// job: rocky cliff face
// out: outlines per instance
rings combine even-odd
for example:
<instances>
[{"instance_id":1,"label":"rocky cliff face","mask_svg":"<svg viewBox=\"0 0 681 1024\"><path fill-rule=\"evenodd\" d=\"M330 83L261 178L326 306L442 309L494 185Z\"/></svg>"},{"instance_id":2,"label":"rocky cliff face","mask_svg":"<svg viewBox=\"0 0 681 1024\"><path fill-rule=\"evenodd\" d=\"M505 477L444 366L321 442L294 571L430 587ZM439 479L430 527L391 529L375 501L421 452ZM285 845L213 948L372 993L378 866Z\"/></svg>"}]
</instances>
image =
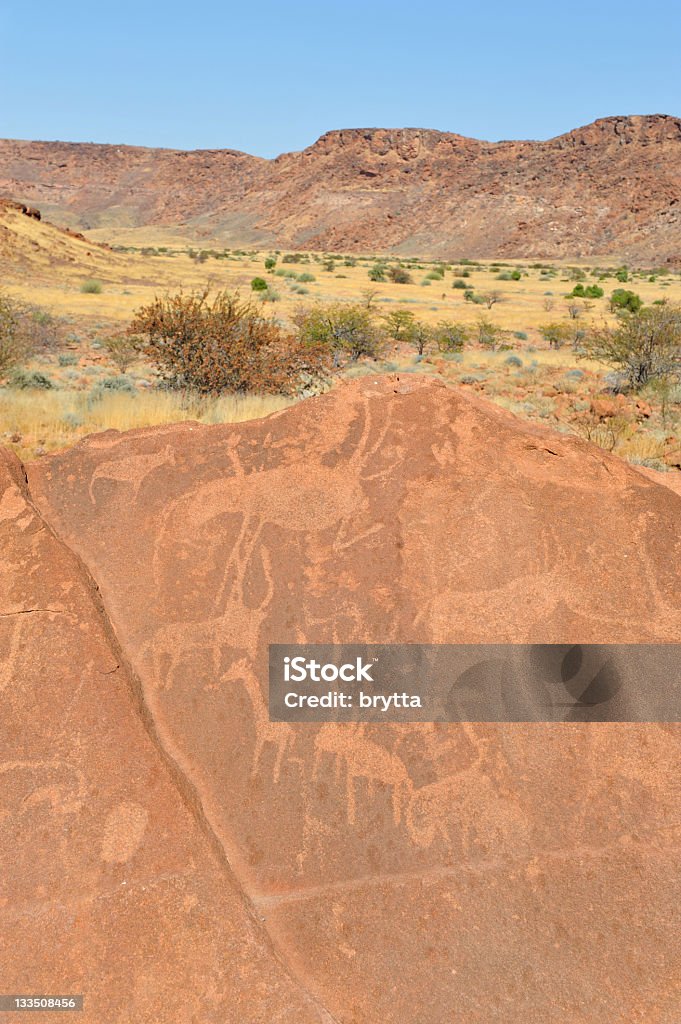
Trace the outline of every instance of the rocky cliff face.
<instances>
[{"instance_id":1,"label":"rocky cliff face","mask_svg":"<svg viewBox=\"0 0 681 1024\"><path fill-rule=\"evenodd\" d=\"M440 1024L444 1021L567 1024L679 1020L679 727L654 724L295 724L270 722L267 711L267 644L274 642L677 642L681 628L679 498L609 455L573 438L530 427L494 407L425 379L365 378L264 420L229 426L183 424L123 434L108 432L27 468L28 483L11 456L0 459L0 684L5 700L0 745L1 949L5 989L85 992L84 1024L113 1020L166 1024L192 1020L215 1024Z\"/></svg>"},{"instance_id":2,"label":"rocky cliff face","mask_svg":"<svg viewBox=\"0 0 681 1024\"><path fill-rule=\"evenodd\" d=\"M0 193L40 206L50 217L81 228L182 224L189 232L231 243L332 250L389 251L447 257L465 256L574 257L600 254L656 263L681 259L681 121L671 116L653 115L607 118L545 142L483 142L448 133L417 129L357 129L328 132L308 149L267 161L229 150L188 152L60 143L0 142Z\"/></svg>"}]
</instances>

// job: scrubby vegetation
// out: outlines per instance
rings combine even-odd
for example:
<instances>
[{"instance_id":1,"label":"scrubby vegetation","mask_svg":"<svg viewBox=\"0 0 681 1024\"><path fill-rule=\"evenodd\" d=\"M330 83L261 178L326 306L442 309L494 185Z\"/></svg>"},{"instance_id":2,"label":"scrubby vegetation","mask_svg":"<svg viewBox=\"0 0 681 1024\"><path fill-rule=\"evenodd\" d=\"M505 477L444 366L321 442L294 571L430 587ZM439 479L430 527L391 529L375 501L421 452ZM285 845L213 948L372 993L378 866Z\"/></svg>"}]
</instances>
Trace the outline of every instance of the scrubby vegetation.
<instances>
[{"instance_id":1,"label":"scrubby vegetation","mask_svg":"<svg viewBox=\"0 0 681 1024\"><path fill-rule=\"evenodd\" d=\"M141 337L142 352L158 369L164 381L176 387L192 387L202 394L259 392L281 394L296 394L308 381L323 379L328 365L328 354L323 344L303 332L297 335L283 330L275 320L266 318L258 307L226 291L217 292L212 298L207 290L201 293L179 294L155 299L152 303L138 310L129 328L130 336Z\"/></svg>"},{"instance_id":2,"label":"scrubby vegetation","mask_svg":"<svg viewBox=\"0 0 681 1024\"><path fill-rule=\"evenodd\" d=\"M223 402L238 401L241 408L267 408L257 402L288 402L334 385L335 379L379 372L434 374L475 391L523 416L573 431L632 460L663 469L681 463L681 381L679 363L680 275L672 270L498 263L459 259L453 262L330 254L215 250L187 251L155 247L142 259L169 266L166 280L189 279L194 289L153 288L134 283L138 268L116 286L109 275L96 304L80 295L85 274L74 267L71 290L61 286L41 308L44 292L4 293L0 303L0 428L3 438L29 457L110 424L103 411L117 409L121 428L206 414Z\"/></svg>"}]
</instances>

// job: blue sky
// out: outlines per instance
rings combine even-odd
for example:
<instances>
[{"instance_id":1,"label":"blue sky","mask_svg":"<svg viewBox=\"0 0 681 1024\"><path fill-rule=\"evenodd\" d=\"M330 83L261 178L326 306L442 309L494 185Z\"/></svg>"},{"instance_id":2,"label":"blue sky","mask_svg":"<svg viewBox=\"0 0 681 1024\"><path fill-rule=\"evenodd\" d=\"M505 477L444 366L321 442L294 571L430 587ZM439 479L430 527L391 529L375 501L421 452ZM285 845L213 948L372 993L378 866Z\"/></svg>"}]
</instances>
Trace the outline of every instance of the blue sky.
<instances>
[{"instance_id":1,"label":"blue sky","mask_svg":"<svg viewBox=\"0 0 681 1024\"><path fill-rule=\"evenodd\" d=\"M346 3L252 0L247 3L166 0L162 2L54 0L0 0L0 137L123 143L180 148L235 148L266 157L306 147L326 130L344 127L431 127L486 139L551 137L605 115L628 113L681 113L681 80L678 51L681 34L681 4L676 0L661 0L654 4L579 0L550 6L537 0L390 3L379 0Z\"/></svg>"}]
</instances>

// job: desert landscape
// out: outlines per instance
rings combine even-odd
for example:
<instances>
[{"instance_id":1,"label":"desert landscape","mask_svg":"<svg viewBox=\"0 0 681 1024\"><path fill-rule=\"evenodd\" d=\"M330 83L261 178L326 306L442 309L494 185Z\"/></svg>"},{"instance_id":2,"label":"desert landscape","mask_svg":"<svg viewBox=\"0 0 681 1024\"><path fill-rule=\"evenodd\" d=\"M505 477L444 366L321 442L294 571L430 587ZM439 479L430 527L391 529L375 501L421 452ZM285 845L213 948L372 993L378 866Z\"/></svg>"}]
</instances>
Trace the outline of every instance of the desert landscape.
<instances>
[{"instance_id":1,"label":"desert landscape","mask_svg":"<svg viewBox=\"0 0 681 1024\"><path fill-rule=\"evenodd\" d=\"M605 117L547 142L484 142L430 129L357 129L328 132L309 148L269 160L232 150L187 151L81 143L0 140L0 679L4 716L0 801L0 958L5 993L85 994L80 1021L96 1024L679 1024L679 727L676 722L475 722L304 724L269 720L267 663L269 644L677 644L681 629L681 123L675 116Z\"/></svg>"}]
</instances>

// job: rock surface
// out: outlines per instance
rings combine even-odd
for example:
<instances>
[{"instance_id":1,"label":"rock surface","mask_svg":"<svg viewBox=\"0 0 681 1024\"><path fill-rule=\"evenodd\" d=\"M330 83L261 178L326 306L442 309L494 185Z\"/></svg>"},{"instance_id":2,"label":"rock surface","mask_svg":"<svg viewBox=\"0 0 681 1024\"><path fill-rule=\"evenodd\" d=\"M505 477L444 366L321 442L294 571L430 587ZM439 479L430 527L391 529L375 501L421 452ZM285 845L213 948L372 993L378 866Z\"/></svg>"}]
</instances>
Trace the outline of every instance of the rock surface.
<instances>
[{"instance_id":1,"label":"rock surface","mask_svg":"<svg viewBox=\"0 0 681 1024\"><path fill-rule=\"evenodd\" d=\"M0 194L39 206L49 218L71 227L88 228L183 225L189 233L230 245L254 245L334 251L384 251L446 257L576 257L598 254L651 263L681 262L681 119L660 115L606 118L547 141L484 142L450 133L416 129L355 129L329 132L303 152L286 154L270 161L229 150L183 152L108 145L0 140Z\"/></svg>"},{"instance_id":2,"label":"rock surface","mask_svg":"<svg viewBox=\"0 0 681 1024\"><path fill-rule=\"evenodd\" d=\"M465 1024L609 1024L621 1020L676 1024L681 983L678 905L681 894L680 728L654 725L301 725L269 723L266 705L267 644L286 641L429 642L677 642L680 632L681 498L610 456L580 441L526 425L496 408L422 377L365 378L261 421L212 427L190 424L98 436L28 467L29 498L15 467L8 467L0 512L6 543L3 635L11 731L2 769L13 776L5 834L13 893L6 893L14 987L58 987L91 993L84 1021L204 1021ZM99 1010L117 986L125 991L108 1015ZM39 604L43 613L14 614Z\"/></svg>"}]
</instances>

